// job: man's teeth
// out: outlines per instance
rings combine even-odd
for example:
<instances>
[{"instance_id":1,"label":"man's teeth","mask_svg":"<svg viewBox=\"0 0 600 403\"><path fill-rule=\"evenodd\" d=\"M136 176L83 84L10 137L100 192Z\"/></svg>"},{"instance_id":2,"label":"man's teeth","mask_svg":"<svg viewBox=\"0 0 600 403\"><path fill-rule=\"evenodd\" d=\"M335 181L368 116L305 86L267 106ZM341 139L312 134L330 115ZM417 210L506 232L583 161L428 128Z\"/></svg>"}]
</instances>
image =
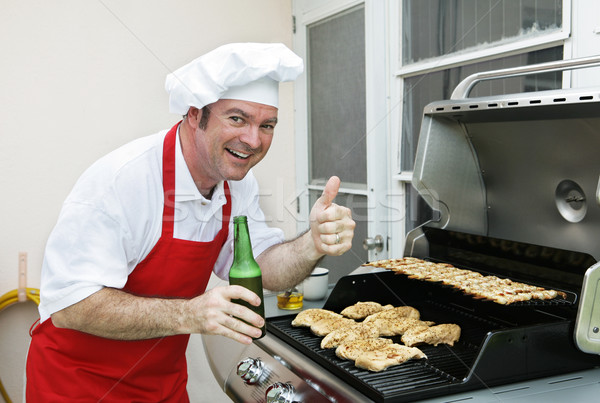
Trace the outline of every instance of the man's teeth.
<instances>
[{"instance_id":1,"label":"man's teeth","mask_svg":"<svg viewBox=\"0 0 600 403\"><path fill-rule=\"evenodd\" d=\"M251 154L246 154L242 153L229 149L227 149L229 152L238 157L244 159L248 158L250 155Z\"/></svg>"}]
</instances>

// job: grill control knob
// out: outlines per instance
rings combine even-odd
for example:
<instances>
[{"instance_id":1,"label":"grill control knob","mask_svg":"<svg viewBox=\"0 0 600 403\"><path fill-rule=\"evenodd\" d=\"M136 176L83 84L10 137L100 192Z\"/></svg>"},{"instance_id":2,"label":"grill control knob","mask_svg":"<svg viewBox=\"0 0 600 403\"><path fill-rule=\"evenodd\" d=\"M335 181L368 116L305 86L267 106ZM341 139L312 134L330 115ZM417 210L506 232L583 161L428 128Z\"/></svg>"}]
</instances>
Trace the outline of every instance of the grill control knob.
<instances>
[{"instance_id":1,"label":"grill control knob","mask_svg":"<svg viewBox=\"0 0 600 403\"><path fill-rule=\"evenodd\" d=\"M266 393L266 403L294 403L295 389L291 383L276 382L267 388Z\"/></svg>"},{"instance_id":2,"label":"grill control knob","mask_svg":"<svg viewBox=\"0 0 600 403\"><path fill-rule=\"evenodd\" d=\"M261 376L263 372L264 367L264 363L260 359L256 359L248 357L238 363L236 374L242 378L246 384L253 384L257 383Z\"/></svg>"}]
</instances>

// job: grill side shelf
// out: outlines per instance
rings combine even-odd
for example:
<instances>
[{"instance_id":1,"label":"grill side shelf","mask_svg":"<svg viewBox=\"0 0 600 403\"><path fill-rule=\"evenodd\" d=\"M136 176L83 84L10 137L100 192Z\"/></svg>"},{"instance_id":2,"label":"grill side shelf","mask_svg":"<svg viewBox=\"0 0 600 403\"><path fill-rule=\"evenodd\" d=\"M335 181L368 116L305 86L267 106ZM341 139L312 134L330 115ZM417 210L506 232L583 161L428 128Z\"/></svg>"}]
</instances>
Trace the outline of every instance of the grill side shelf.
<instances>
[{"instance_id":1,"label":"grill side shelf","mask_svg":"<svg viewBox=\"0 0 600 403\"><path fill-rule=\"evenodd\" d=\"M466 381L482 380L489 386L587 369L600 365L600 356L586 354L576 348L572 337L573 331L573 322L569 320L551 322L504 329L488 333L467 376Z\"/></svg>"}]
</instances>

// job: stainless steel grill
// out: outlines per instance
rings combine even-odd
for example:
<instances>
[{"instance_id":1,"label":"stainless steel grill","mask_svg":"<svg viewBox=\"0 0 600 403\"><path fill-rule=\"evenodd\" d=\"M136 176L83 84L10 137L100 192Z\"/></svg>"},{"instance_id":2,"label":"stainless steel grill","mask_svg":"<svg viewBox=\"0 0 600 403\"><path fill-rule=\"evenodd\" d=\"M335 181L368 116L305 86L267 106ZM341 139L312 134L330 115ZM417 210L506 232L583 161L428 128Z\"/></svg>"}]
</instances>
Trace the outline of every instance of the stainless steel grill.
<instances>
[{"instance_id":1,"label":"stainless steel grill","mask_svg":"<svg viewBox=\"0 0 600 403\"><path fill-rule=\"evenodd\" d=\"M357 301L376 301L382 304L409 305L418 309L423 319L441 323L458 323L462 330L460 341L454 346L420 346L429 359L408 362L378 374L356 368L352 362L339 359L331 349L320 349L320 337L314 336L308 329L290 327L293 316L276 318L269 321L270 332L344 380L374 401L384 402L409 401L492 386L527 379L590 368L600 364L600 357L582 353L576 347L572 338L576 309L577 293L564 288L568 298L545 301L533 300L504 306L491 302L475 300L450 287L412 279L387 272L344 277L337 283L324 308L338 312ZM443 255L443 262L452 262L455 266L506 277L507 271L492 265L503 262L515 277L518 262L513 260L508 266L509 255L504 254L501 258L486 254L484 263L480 252L484 244L480 238L474 247L460 249L460 255L449 258L456 250L450 247L458 238L461 243L471 235L436 229L426 229L425 234L429 239L429 245L440 255L426 259L436 260ZM509 243L514 250L526 249L532 245ZM546 250L557 256L562 250ZM471 260L477 256L477 263Z\"/></svg>"},{"instance_id":2,"label":"stainless steel grill","mask_svg":"<svg viewBox=\"0 0 600 403\"><path fill-rule=\"evenodd\" d=\"M225 391L238 401L264 401L266 395L273 401L355 401L400 402L436 398L552 376L589 371L600 372L600 294L595 289L600 282L598 229L600 229L600 89L564 90L471 99L465 97L473 81L469 79L458 87L452 100L435 102L425 107L412 184L435 212L434 219L409 233L404 255L453 264L457 267L563 291L567 298L502 305L474 299L441 284L413 280L388 270L349 276L339 280L323 307L339 312L348 305L367 300L396 305L410 305L420 310L422 319L443 323L458 323L462 328L461 340L454 346L422 347L429 359L412 361L377 373L358 369L350 362L337 358L332 350L320 349L320 338L311 334L310 330L290 327L294 315L268 319L268 336L240 354L269 362L264 376L252 385L244 383L233 368L225 375L212 364L217 378L223 377ZM600 57L578 62L554 63L537 66L537 71L599 64ZM531 67L476 76L476 80L531 72ZM591 397L600 392L600 383L585 392Z\"/></svg>"}]
</instances>

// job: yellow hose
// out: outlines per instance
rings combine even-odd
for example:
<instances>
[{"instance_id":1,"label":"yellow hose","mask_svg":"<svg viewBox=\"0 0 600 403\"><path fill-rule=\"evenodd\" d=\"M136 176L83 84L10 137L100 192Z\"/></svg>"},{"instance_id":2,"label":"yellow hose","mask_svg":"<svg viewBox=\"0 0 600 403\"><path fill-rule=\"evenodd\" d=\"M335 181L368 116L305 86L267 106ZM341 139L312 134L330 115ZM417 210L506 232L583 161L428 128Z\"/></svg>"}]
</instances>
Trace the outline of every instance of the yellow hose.
<instances>
[{"instance_id":1,"label":"yellow hose","mask_svg":"<svg viewBox=\"0 0 600 403\"><path fill-rule=\"evenodd\" d=\"M0 392L4 399L6 403L12 403L12 402L7 393L0 380Z\"/></svg>"},{"instance_id":2,"label":"yellow hose","mask_svg":"<svg viewBox=\"0 0 600 403\"><path fill-rule=\"evenodd\" d=\"M6 293L0 297L0 312L7 307L18 302L18 290L15 289ZM39 305L40 301L40 293L39 289L31 288L26 288L26 299L32 301ZM0 393L4 399L6 403L12 403L1 381L0 379Z\"/></svg>"}]
</instances>

